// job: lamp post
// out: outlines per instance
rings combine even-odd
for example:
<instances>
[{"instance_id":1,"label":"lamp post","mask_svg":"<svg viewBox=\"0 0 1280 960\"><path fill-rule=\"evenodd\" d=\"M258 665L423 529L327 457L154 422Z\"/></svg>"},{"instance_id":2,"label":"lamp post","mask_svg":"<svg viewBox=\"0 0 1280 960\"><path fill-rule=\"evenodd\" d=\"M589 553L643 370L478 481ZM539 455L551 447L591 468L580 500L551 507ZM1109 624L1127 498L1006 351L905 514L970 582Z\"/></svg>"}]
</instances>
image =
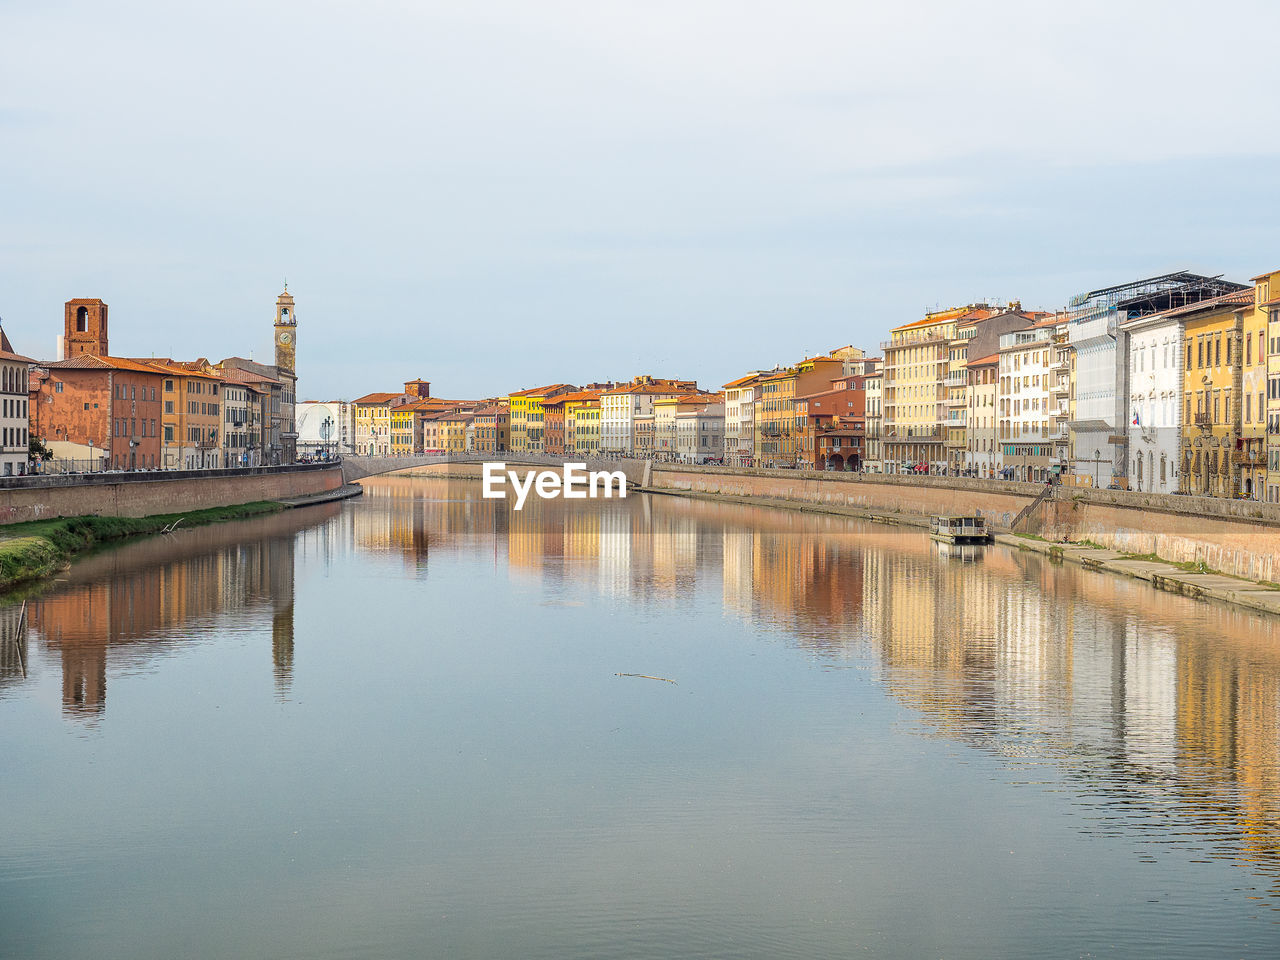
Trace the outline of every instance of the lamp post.
<instances>
[{"instance_id":1,"label":"lamp post","mask_svg":"<svg viewBox=\"0 0 1280 960\"><path fill-rule=\"evenodd\" d=\"M1099 486L1100 449L1095 449L1095 456L1094 460L1095 464L1095 489Z\"/></svg>"}]
</instances>

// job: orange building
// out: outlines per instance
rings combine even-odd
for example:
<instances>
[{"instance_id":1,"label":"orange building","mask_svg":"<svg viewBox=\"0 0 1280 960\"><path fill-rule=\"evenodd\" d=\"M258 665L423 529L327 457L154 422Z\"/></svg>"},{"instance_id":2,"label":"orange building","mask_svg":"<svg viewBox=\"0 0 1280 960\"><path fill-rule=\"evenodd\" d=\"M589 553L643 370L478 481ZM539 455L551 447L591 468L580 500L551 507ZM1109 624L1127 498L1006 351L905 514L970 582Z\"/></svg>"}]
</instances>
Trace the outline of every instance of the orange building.
<instances>
[{"instance_id":1,"label":"orange building","mask_svg":"<svg viewBox=\"0 0 1280 960\"><path fill-rule=\"evenodd\" d=\"M474 416L474 450L481 452L492 452L507 451L509 442L509 412L505 404L489 404L476 410Z\"/></svg>"},{"instance_id":2,"label":"orange building","mask_svg":"<svg viewBox=\"0 0 1280 960\"><path fill-rule=\"evenodd\" d=\"M57 458L84 463L84 469L155 469L161 466L161 439L163 374L155 368L135 361L83 352L71 358L44 365L33 373L29 386L29 404L32 435L42 438Z\"/></svg>"}]
</instances>

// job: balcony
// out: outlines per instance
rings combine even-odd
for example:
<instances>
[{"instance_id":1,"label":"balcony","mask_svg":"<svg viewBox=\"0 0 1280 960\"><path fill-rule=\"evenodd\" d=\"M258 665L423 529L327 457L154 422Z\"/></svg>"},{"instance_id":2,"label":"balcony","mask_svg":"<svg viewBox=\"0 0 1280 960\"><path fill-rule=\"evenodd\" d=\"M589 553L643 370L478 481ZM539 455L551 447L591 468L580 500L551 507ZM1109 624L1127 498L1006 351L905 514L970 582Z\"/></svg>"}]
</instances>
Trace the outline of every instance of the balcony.
<instances>
[{"instance_id":1,"label":"balcony","mask_svg":"<svg viewBox=\"0 0 1280 960\"><path fill-rule=\"evenodd\" d=\"M937 334L920 336L908 336L898 340L880 341L880 347L883 352L894 349L924 345L933 343L940 344L949 343L950 338Z\"/></svg>"},{"instance_id":2,"label":"balcony","mask_svg":"<svg viewBox=\"0 0 1280 960\"><path fill-rule=\"evenodd\" d=\"M1232 463L1243 466L1252 467L1260 467L1265 465L1265 453L1261 451L1238 451L1232 453Z\"/></svg>"},{"instance_id":3,"label":"balcony","mask_svg":"<svg viewBox=\"0 0 1280 960\"><path fill-rule=\"evenodd\" d=\"M946 387L963 387L968 385L968 373L963 372L953 372L947 375L943 382Z\"/></svg>"},{"instance_id":4,"label":"balcony","mask_svg":"<svg viewBox=\"0 0 1280 960\"><path fill-rule=\"evenodd\" d=\"M1211 415L1207 413L1196 413L1194 416L1194 421L1197 426L1206 427L1210 427L1214 424Z\"/></svg>"}]
</instances>

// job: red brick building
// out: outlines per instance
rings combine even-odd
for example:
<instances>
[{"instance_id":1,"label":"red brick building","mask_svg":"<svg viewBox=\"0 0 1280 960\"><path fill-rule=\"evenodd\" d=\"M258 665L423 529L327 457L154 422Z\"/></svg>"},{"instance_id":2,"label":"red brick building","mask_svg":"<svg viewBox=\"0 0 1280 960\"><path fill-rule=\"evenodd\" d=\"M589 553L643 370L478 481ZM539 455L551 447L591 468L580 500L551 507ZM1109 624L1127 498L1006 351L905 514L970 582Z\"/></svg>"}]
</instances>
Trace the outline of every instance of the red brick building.
<instances>
[{"instance_id":1,"label":"red brick building","mask_svg":"<svg viewBox=\"0 0 1280 960\"><path fill-rule=\"evenodd\" d=\"M549 455L562 457L565 453L566 421L565 398L578 395L575 393L568 393L544 400L542 404L543 414L543 451Z\"/></svg>"},{"instance_id":2,"label":"red brick building","mask_svg":"<svg viewBox=\"0 0 1280 960\"><path fill-rule=\"evenodd\" d=\"M805 428L802 442L803 458L817 469L859 470L866 455L866 404L865 377L858 375L847 378L850 388L826 391L803 398L805 405Z\"/></svg>"},{"instance_id":3,"label":"red brick building","mask_svg":"<svg viewBox=\"0 0 1280 960\"><path fill-rule=\"evenodd\" d=\"M33 436L41 437L59 459L94 461L97 469L155 469L161 465L162 396L164 376L157 369L136 361L81 352L65 360L44 365L33 372L29 386L30 429ZM78 301L67 304L69 314Z\"/></svg>"}]
</instances>

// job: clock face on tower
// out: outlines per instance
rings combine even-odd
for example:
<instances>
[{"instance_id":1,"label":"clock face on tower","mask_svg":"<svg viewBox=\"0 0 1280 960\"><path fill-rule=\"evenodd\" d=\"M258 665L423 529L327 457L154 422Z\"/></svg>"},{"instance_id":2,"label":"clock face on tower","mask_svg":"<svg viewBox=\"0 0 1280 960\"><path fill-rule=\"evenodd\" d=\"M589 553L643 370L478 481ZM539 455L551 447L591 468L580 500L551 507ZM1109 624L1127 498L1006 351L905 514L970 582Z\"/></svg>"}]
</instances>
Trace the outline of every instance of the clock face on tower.
<instances>
[{"instance_id":1,"label":"clock face on tower","mask_svg":"<svg viewBox=\"0 0 1280 960\"><path fill-rule=\"evenodd\" d=\"M290 344L292 340L292 336L290 332L284 331L279 334L279 342L284 345Z\"/></svg>"}]
</instances>

